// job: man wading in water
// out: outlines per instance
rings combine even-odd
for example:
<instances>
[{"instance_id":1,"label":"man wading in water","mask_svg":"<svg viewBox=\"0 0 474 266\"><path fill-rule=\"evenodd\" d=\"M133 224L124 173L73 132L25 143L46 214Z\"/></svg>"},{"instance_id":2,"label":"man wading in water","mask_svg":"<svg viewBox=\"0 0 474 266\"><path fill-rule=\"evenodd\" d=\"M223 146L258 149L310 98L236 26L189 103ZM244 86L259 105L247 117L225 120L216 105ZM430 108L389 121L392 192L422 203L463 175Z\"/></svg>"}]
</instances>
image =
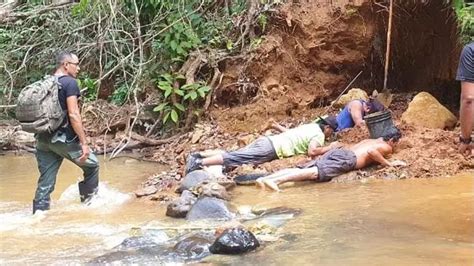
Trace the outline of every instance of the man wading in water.
<instances>
[{"instance_id":1,"label":"man wading in water","mask_svg":"<svg viewBox=\"0 0 474 266\"><path fill-rule=\"evenodd\" d=\"M257 186L263 188L268 187L275 191L280 191L278 185L288 182L313 180L319 182L326 182L337 176L350 171L362 168L374 163L378 163L384 166L404 166L407 164L398 160L391 162L384 158L393 153L394 148L401 136L400 132L397 128L393 128L382 137L377 139L370 139L364 140L347 149L343 148L334 149L329 151L320 158L312 161L301 169L297 168L284 169L273 174L257 179Z\"/></svg>"},{"instance_id":2,"label":"man wading in water","mask_svg":"<svg viewBox=\"0 0 474 266\"><path fill-rule=\"evenodd\" d=\"M54 74L58 78L61 88L58 95L58 99L62 109L67 115L62 126L57 131L52 134L37 134L36 155L40 175L36 192L33 202L33 213L39 210L48 210L50 207L50 194L53 192L58 171L63 160L65 158L77 165L84 171L84 180L78 183L81 202L87 201L97 192L98 184L99 167L97 158L88 147L78 104L78 99L80 96L80 90L75 79L80 69L78 56L69 52L60 52L56 58L57 68Z\"/></svg>"}]
</instances>

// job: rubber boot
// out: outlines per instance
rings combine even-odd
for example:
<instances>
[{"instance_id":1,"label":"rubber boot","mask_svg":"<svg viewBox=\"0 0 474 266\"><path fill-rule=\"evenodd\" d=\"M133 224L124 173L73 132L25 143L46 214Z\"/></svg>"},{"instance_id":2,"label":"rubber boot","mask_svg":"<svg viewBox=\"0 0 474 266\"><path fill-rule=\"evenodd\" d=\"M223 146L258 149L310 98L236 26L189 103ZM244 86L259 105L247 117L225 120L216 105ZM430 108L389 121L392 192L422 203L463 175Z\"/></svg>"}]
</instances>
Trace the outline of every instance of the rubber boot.
<instances>
[{"instance_id":1,"label":"rubber boot","mask_svg":"<svg viewBox=\"0 0 474 266\"><path fill-rule=\"evenodd\" d=\"M37 202L34 200L33 201L33 213L34 215L37 210L45 211L50 209L50 205L49 201L45 201Z\"/></svg>"},{"instance_id":2,"label":"rubber boot","mask_svg":"<svg viewBox=\"0 0 474 266\"><path fill-rule=\"evenodd\" d=\"M78 183L80 198L80 199L82 203L88 203L93 196L97 193L98 189L96 186L92 186L86 184L82 181Z\"/></svg>"}]
</instances>

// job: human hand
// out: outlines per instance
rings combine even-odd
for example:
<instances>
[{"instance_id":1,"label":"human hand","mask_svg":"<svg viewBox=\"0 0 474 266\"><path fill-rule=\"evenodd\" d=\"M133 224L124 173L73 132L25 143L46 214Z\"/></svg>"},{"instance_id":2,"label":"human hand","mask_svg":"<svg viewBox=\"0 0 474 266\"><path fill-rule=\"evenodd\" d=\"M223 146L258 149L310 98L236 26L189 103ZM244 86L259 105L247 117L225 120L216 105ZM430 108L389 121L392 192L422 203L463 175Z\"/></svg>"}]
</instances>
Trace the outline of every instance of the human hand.
<instances>
[{"instance_id":1,"label":"human hand","mask_svg":"<svg viewBox=\"0 0 474 266\"><path fill-rule=\"evenodd\" d=\"M393 161L389 164L393 167L397 167L398 166L402 167L407 166L407 163L401 160L395 160Z\"/></svg>"},{"instance_id":2,"label":"human hand","mask_svg":"<svg viewBox=\"0 0 474 266\"><path fill-rule=\"evenodd\" d=\"M82 153L81 157L78 158L78 160L80 163L84 163L88 158L90 154L90 149L88 145L82 144L81 143Z\"/></svg>"},{"instance_id":3,"label":"human hand","mask_svg":"<svg viewBox=\"0 0 474 266\"><path fill-rule=\"evenodd\" d=\"M463 155L465 156L474 155L473 153L474 147L472 144L460 143L459 148L459 152Z\"/></svg>"},{"instance_id":4,"label":"human hand","mask_svg":"<svg viewBox=\"0 0 474 266\"><path fill-rule=\"evenodd\" d=\"M329 146L332 150L333 149L338 148L343 146L341 142L337 141L332 142Z\"/></svg>"}]
</instances>

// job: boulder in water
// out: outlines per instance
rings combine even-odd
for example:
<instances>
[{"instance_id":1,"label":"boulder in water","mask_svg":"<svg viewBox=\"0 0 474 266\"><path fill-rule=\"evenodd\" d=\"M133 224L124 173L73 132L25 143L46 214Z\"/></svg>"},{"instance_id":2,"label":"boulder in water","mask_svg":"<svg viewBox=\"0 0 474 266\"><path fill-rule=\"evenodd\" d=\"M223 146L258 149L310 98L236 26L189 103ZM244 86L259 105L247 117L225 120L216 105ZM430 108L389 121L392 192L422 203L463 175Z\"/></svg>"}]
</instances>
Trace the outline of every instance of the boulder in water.
<instances>
[{"instance_id":1,"label":"boulder in water","mask_svg":"<svg viewBox=\"0 0 474 266\"><path fill-rule=\"evenodd\" d=\"M214 242L215 238L212 234L197 233L197 234L192 235L185 238L176 243L172 250L175 255L186 261L193 260L198 260L207 256L210 255L209 246Z\"/></svg>"},{"instance_id":2,"label":"boulder in water","mask_svg":"<svg viewBox=\"0 0 474 266\"><path fill-rule=\"evenodd\" d=\"M187 213L191 209L192 205L196 202L197 198L193 193L187 190L185 190L181 195L181 197L169 203L167 207L166 215L171 217L178 218L185 218Z\"/></svg>"},{"instance_id":3,"label":"boulder in water","mask_svg":"<svg viewBox=\"0 0 474 266\"><path fill-rule=\"evenodd\" d=\"M197 201L192 207L187 214L186 217L187 220L214 219L224 220L228 220L232 219L235 215L229 210L229 205L226 201L212 197L200 197Z\"/></svg>"},{"instance_id":4,"label":"boulder in water","mask_svg":"<svg viewBox=\"0 0 474 266\"><path fill-rule=\"evenodd\" d=\"M241 228L233 228L229 229L226 229L215 241L210 247L209 249L211 253L218 254L241 254L250 251L254 250L260 246L259 242L253 234L249 231L245 229Z\"/></svg>"},{"instance_id":5,"label":"boulder in water","mask_svg":"<svg viewBox=\"0 0 474 266\"><path fill-rule=\"evenodd\" d=\"M196 170L187 174L184 178L180 186L177 190L178 193L181 193L186 190L189 190L194 187L198 185L204 181L209 180L213 177L212 176L209 172L202 170Z\"/></svg>"},{"instance_id":6,"label":"boulder in water","mask_svg":"<svg viewBox=\"0 0 474 266\"><path fill-rule=\"evenodd\" d=\"M200 197L204 196L211 197L219 198L225 200L229 200L230 196L227 192L226 188L218 183L216 182L212 182L204 181L199 185L194 188L193 191L196 194Z\"/></svg>"}]
</instances>

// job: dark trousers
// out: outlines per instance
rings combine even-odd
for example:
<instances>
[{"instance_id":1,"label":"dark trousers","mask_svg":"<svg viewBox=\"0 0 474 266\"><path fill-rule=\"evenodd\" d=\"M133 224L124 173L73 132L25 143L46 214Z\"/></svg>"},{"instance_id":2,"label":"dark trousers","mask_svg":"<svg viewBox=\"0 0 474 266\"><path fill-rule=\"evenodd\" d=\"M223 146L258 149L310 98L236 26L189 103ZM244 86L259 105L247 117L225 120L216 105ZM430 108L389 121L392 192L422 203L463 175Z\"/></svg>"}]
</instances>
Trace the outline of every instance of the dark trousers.
<instances>
[{"instance_id":1,"label":"dark trousers","mask_svg":"<svg viewBox=\"0 0 474 266\"><path fill-rule=\"evenodd\" d=\"M82 151L80 144L76 141L70 143L66 143L58 141L52 144L51 139L37 139L36 149L37 147L36 157L40 174L34 200L33 201L33 213L37 210L45 210L49 209L50 201L50 195L54 190L58 171L64 158L72 162L78 166L83 170L84 180L78 183L82 203L97 192L98 184L99 165L96 157L92 152L84 163L82 163L77 160L81 155Z\"/></svg>"}]
</instances>

